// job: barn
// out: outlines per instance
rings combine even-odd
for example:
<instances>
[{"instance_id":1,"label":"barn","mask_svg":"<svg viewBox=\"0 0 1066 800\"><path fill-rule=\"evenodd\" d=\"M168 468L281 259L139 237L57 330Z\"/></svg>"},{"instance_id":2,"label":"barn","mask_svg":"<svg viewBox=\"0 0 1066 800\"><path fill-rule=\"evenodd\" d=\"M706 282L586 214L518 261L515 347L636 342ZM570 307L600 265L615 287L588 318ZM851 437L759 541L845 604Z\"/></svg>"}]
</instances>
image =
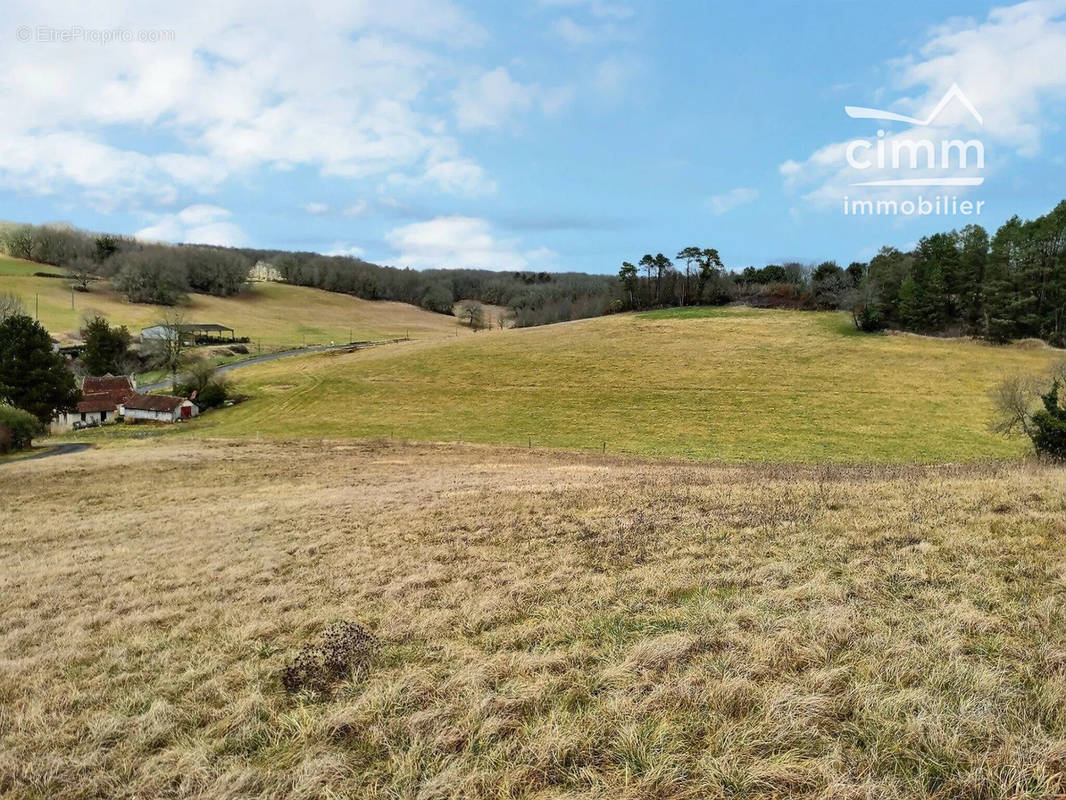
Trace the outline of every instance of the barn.
<instances>
[{"instance_id":1,"label":"barn","mask_svg":"<svg viewBox=\"0 0 1066 800\"><path fill-rule=\"evenodd\" d=\"M207 344L226 341L236 341L234 329L217 323L197 323L193 324L159 324L143 328L139 334L142 341L175 339L177 334L192 343L200 343Z\"/></svg>"},{"instance_id":2,"label":"barn","mask_svg":"<svg viewBox=\"0 0 1066 800\"><path fill-rule=\"evenodd\" d=\"M132 394L122 405L122 413L126 422L134 422L143 420L170 423L192 418L198 415L199 409L192 401L185 398L163 395Z\"/></svg>"}]
</instances>

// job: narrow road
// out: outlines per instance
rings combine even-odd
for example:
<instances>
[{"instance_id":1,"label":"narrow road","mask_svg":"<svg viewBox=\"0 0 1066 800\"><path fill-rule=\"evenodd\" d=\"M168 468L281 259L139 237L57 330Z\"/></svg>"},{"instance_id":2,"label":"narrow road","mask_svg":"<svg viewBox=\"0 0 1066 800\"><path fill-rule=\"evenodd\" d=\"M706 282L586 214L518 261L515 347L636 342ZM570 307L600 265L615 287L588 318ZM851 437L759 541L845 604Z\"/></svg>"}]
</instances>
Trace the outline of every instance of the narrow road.
<instances>
[{"instance_id":1,"label":"narrow road","mask_svg":"<svg viewBox=\"0 0 1066 800\"><path fill-rule=\"evenodd\" d=\"M39 453L14 459L9 461L0 462L0 464L5 464L20 463L26 461L46 458L80 452L89 449L92 445L83 443L58 443Z\"/></svg>"},{"instance_id":2,"label":"narrow road","mask_svg":"<svg viewBox=\"0 0 1066 800\"><path fill-rule=\"evenodd\" d=\"M291 350L256 356L222 365L217 368L217 372L227 372L261 363L294 356L331 351L340 351L361 349L375 345L403 341L398 339L381 342L375 342L371 341L348 343L341 345L317 345ZM167 379L153 384L138 385L137 392L148 392L170 388L172 381Z\"/></svg>"},{"instance_id":3,"label":"narrow road","mask_svg":"<svg viewBox=\"0 0 1066 800\"><path fill-rule=\"evenodd\" d=\"M298 355L332 351L356 350L378 345L396 343L405 339L395 339L378 342L373 341L357 342L331 346L325 345L317 345L258 356L219 366L217 372L226 372L260 363ZM89 449L91 445L83 443L59 443L42 452L1 463L14 463L75 453ZM170 379L137 387L139 392L144 392L168 388L171 384Z\"/></svg>"}]
</instances>

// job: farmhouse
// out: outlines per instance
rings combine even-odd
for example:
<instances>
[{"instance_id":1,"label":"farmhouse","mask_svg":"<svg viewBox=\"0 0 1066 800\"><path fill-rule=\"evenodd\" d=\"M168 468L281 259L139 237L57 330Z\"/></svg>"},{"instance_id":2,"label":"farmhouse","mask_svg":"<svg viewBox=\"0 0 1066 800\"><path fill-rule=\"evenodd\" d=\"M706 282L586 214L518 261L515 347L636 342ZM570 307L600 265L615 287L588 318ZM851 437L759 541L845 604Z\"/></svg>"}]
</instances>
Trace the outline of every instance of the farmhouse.
<instances>
[{"instance_id":1,"label":"farmhouse","mask_svg":"<svg viewBox=\"0 0 1066 800\"><path fill-rule=\"evenodd\" d=\"M50 425L51 432L57 432L97 425L115 421L121 413L122 404L135 393L135 385L130 377L106 375L99 377L87 377L83 379L81 387L83 396L73 411L61 414Z\"/></svg>"},{"instance_id":2,"label":"farmhouse","mask_svg":"<svg viewBox=\"0 0 1066 800\"><path fill-rule=\"evenodd\" d=\"M197 343L228 340L236 342L234 329L217 323L202 323L198 324L153 325L142 329L140 335L142 341L168 339L173 338L176 333L187 339Z\"/></svg>"},{"instance_id":3,"label":"farmhouse","mask_svg":"<svg viewBox=\"0 0 1066 800\"><path fill-rule=\"evenodd\" d=\"M122 413L126 422L142 420L171 423L185 419L189 419L198 415L200 409L190 400L176 396L133 394L122 404Z\"/></svg>"}]
</instances>

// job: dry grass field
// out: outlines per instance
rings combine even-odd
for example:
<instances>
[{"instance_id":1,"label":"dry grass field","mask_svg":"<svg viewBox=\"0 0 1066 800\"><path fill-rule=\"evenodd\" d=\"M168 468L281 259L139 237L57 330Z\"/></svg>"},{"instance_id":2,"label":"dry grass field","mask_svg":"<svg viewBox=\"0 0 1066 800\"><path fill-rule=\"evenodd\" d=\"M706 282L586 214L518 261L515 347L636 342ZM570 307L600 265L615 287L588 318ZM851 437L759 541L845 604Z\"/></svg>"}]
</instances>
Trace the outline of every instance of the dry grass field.
<instances>
[{"instance_id":1,"label":"dry grass field","mask_svg":"<svg viewBox=\"0 0 1066 800\"><path fill-rule=\"evenodd\" d=\"M269 351L313 344L348 341L349 334L357 341L396 338L408 334L418 340L471 333L454 318L436 314L404 303L367 301L351 296L311 288L275 283L256 283L245 293L227 299L194 293L181 309L189 322L215 322L235 328L237 336L246 336ZM0 293L12 292L20 297L31 316L38 310L40 320L54 338L65 341L75 337L84 313L91 311L101 313L113 323L127 325L133 333L158 321L165 309L158 306L129 303L106 282L92 283L90 293L73 293L73 310L69 279L34 277L34 272L63 273L60 268L0 257Z\"/></svg>"},{"instance_id":2,"label":"dry grass field","mask_svg":"<svg viewBox=\"0 0 1066 800\"><path fill-rule=\"evenodd\" d=\"M740 466L654 462L493 448L313 441L292 442L166 440L125 444L50 460L0 466L0 795L13 798L648 798L1046 798L1066 792L1066 501L1062 470L1025 463L929 467ZM326 693L287 694L279 677L288 658L330 622L361 621L380 639L369 665Z\"/></svg>"},{"instance_id":3,"label":"dry grass field","mask_svg":"<svg viewBox=\"0 0 1066 800\"><path fill-rule=\"evenodd\" d=\"M255 366L234 376L240 389L254 397L250 402L197 422L196 429L208 436L394 437L425 441L458 441L600 450L655 456L738 461L894 462L958 461L1022 455L1029 444L1003 438L988 429L995 413L988 392L1009 373L1039 373L1066 357L1065 352L1022 344L999 348L968 340L947 340L908 335L856 335L845 314L733 309L691 309L683 313L630 314L528 329L499 330L352 353L283 361Z\"/></svg>"}]
</instances>

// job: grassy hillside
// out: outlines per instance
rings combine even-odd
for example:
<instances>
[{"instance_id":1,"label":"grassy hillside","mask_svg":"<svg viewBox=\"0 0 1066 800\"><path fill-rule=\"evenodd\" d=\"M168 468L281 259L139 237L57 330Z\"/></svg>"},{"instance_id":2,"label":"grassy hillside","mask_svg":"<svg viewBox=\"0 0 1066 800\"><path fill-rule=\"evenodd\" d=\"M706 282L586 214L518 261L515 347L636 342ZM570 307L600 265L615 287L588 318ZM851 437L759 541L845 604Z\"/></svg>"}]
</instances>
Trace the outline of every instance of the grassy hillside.
<instances>
[{"instance_id":1,"label":"grassy hillside","mask_svg":"<svg viewBox=\"0 0 1066 800\"><path fill-rule=\"evenodd\" d=\"M993 347L970 341L931 339L906 335L854 335L844 315L738 309L620 316L540 328L486 332L461 339L399 345L343 356L313 357L252 368L237 377L240 387L256 396L251 402L200 421L195 430L207 435L345 437L390 436L418 440L485 442L594 449L654 455L747 461L952 461L1021 454L1024 443L1005 440L987 429L992 411L986 392L1008 372L1042 370L1063 353L1023 345Z\"/></svg>"},{"instance_id":2,"label":"grassy hillside","mask_svg":"<svg viewBox=\"0 0 1066 800\"><path fill-rule=\"evenodd\" d=\"M0 628L0 794L14 798L395 798L683 800L778 798L1059 798L1066 789L1066 517L1060 469L1028 465L921 468L831 468L683 466L478 448L170 441L134 444L0 469L0 575L4 575L4 624ZM365 670L338 681L330 694L286 694L279 675L298 649L338 618L361 622L380 640Z\"/></svg>"},{"instance_id":3,"label":"grassy hillside","mask_svg":"<svg viewBox=\"0 0 1066 800\"><path fill-rule=\"evenodd\" d=\"M274 283L258 283L242 295L225 299L196 293L190 296L190 303L182 308L188 322L217 322L235 328L237 336L246 336L270 349L348 341L349 331L355 340L385 339L404 336L407 332L416 339L455 335L468 332L453 318L429 312L404 303L376 302L310 288ZM157 306L128 303L105 282L92 284L90 293L71 293L69 280L33 276L34 272L63 273L58 268L0 257L0 292L13 292L21 297L28 312L32 315L37 307L40 320L55 338L68 339L74 336L84 313L91 310L102 313L113 322L127 325L134 333L158 320L163 310Z\"/></svg>"}]
</instances>

